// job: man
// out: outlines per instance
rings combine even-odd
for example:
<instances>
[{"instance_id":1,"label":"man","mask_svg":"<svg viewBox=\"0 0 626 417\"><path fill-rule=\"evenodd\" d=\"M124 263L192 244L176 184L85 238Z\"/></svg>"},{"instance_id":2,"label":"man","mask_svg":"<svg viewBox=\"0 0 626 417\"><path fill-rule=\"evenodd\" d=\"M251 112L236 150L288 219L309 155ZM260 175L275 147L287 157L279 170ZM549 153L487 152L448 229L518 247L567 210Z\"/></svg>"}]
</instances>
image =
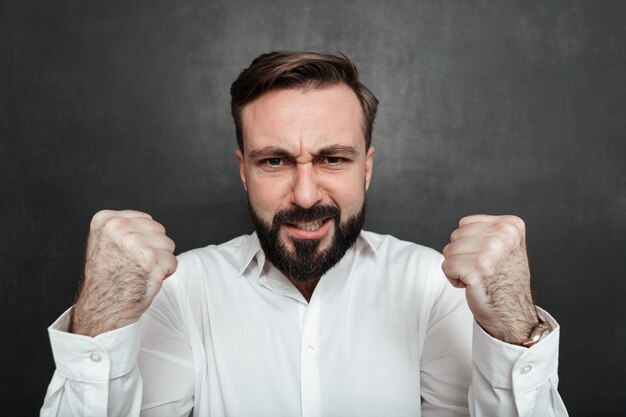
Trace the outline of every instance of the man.
<instances>
[{"instance_id":1,"label":"man","mask_svg":"<svg viewBox=\"0 0 626 417\"><path fill-rule=\"evenodd\" d=\"M98 212L93 219L87 246L85 275L75 306L49 328L57 370L49 387L41 415L48 415L247 416L345 416L568 415L557 392L558 326L551 317L533 306L522 219L512 216L473 215L462 219L442 254L395 238L362 231L367 190L372 175L374 150L370 141L378 101L358 79L356 68L346 57L311 53L271 53L258 57L230 87L238 142L236 157L257 233L173 257L174 245L161 226L147 214L131 210Z\"/></svg>"}]
</instances>

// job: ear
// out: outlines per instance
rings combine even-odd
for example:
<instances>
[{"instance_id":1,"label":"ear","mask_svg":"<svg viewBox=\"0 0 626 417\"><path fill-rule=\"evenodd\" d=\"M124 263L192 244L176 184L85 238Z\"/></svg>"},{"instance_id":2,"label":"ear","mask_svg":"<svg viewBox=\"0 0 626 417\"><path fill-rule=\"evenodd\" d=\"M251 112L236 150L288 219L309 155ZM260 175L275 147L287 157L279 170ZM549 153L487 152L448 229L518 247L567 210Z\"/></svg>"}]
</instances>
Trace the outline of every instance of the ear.
<instances>
[{"instance_id":1,"label":"ear","mask_svg":"<svg viewBox=\"0 0 626 417\"><path fill-rule=\"evenodd\" d=\"M236 156L239 169L240 177L244 188L247 192L247 186L245 168L244 158L242 153L239 147L236 151Z\"/></svg>"},{"instance_id":2,"label":"ear","mask_svg":"<svg viewBox=\"0 0 626 417\"><path fill-rule=\"evenodd\" d=\"M370 147L367 152L366 158L365 173L365 189L368 190L370 184L373 166L373 157L375 149L374 148L370 146Z\"/></svg>"}]
</instances>

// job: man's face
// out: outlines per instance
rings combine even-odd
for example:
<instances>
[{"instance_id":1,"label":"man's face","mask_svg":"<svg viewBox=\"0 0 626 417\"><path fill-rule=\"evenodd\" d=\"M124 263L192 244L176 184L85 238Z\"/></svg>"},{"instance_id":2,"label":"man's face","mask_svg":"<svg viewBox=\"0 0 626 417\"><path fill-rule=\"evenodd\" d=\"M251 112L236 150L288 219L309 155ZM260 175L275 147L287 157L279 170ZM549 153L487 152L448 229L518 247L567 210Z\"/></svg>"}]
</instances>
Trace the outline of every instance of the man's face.
<instances>
[{"instance_id":1,"label":"man's face","mask_svg":"<svg viewBox=\"0 0 626 417\"><path fill-rule=\"evenodd\" d=\"M344 84L311 89L280 89L266 93L244 107L242 114L244 153L237 149L237 156L241 179L247 191L252 216L257 226L259 238L269 260L291 278L303 280L318 278L338 261L354 241L363 223L365 194L370 182L374 149L365 150L362 109L354 92ZM322 270L314 266L319 264L323 266Z\"/></svg>"}]
</instances>

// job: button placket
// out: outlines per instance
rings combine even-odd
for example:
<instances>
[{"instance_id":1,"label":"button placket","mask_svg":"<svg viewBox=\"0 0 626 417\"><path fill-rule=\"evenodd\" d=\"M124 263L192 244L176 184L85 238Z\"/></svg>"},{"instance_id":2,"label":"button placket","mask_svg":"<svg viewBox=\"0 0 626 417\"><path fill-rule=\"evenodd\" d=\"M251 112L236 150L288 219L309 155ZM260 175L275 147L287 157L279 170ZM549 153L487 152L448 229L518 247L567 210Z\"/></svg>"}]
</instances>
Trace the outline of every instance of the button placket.
<instances>
[{"instance_id":1,"label":"button placket","mask_svg":"<svg viewBox=\"0 0 626 417\"><path fill-rule=\"evenodd\" d=\"M301 345L301 385L302 407L302 417L320 417L320 386L319 363L319 335L320 325L319 302L313 297L307 309L302 330Z\"/></svg>"}]
</instances>

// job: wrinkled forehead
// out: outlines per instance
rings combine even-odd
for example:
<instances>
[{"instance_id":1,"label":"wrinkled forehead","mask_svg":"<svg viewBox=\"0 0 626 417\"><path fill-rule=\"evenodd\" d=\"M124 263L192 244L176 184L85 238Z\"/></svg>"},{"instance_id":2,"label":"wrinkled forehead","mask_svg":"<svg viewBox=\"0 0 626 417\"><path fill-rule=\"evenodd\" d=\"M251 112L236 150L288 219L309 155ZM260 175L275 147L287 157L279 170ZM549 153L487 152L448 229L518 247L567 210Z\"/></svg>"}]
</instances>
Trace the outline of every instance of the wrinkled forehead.
<instances>
[{"instance_id":1,"label":"wrinkled forehead","mask_svg":"<svg viewBox=\"0 0 626 417\"><path fill-rule=\"evenodd\" d=\"M270 146L278 141L310 140L331 142L357 139L365 146L364 117L359 100L351 88L344 84L324 85L313 88L288 88L272 90L263 94L245 106L241 112L242 130L245 146Z\"/></svg>"}]
</instances>

